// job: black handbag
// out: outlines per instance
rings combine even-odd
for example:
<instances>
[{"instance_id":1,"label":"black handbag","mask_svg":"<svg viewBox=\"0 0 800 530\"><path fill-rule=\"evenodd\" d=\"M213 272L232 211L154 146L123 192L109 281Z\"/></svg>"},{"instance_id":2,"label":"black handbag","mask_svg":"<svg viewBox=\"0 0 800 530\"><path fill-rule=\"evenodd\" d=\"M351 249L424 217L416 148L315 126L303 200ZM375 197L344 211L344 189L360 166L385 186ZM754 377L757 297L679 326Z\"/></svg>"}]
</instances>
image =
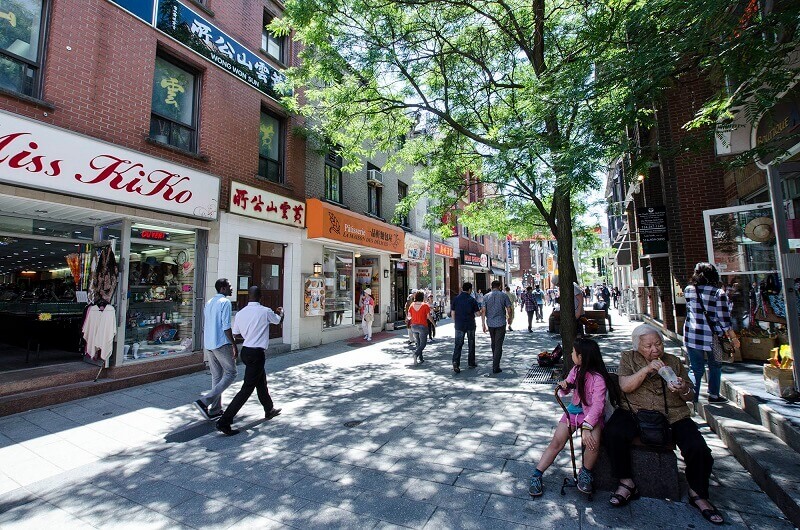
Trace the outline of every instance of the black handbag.
<instances>
[{"instance_id":1,"label":"black handbag","mask_svg":"<svg viewBox=\"0 0 800 530\"><path fill-rule=\"evenodd\" d=\"M666 385L662 379L662 384L665 412L655 410L643 409L634 413L626 394L622 393L625 399L638 424L640 440L644 445L662 447L671 445L672 441L672 433L670 424L668 420L668 406L666 396Z\"/></svg>"}]
</instances>

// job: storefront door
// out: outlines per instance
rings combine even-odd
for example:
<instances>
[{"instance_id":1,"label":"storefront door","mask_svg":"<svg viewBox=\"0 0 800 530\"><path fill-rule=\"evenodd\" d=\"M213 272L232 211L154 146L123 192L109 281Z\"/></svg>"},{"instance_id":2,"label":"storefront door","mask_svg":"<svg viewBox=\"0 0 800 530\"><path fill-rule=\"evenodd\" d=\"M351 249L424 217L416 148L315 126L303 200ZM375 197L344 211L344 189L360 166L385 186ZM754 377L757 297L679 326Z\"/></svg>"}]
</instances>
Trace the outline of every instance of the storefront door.
<instances>
[{"instance_id":1,"label":"storefront door","mask_svg":"<svg viewBox=\"0 0 800 530\"><path fill-rule=\"evenodd\" d=\"M408 286L407 263L403 262L396 262L394 297L394 320L397 322L401 322L405 321L405 304L408 294Z\"/></svg>"},{"instance_id":2,"label":"storefront door","mask_svg":"<svg viewBox=\"0 0 800 530\"><path fill-rule=\"evenodd\" d=\"M284 248L283 244L241 238L239 246L237 289L237 307L240 309L248 304L248 296L247 291L250 286L257 285L261 287L261 304L272 309L283 306L283 280L284 276L283 263L283 256ZM282 327L277 325L270 325L270 339L282 337Z\"/></svg>"}]
</instances>

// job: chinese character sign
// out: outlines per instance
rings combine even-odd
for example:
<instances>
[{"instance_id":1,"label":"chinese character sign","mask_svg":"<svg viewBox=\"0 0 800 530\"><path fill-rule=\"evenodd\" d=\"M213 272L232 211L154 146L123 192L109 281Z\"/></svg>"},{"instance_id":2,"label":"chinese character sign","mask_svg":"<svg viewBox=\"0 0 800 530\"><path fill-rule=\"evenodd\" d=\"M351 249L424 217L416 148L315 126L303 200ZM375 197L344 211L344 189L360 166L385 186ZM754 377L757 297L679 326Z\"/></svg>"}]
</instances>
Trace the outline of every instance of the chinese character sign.
<instances>
[{"instance_id":1,"label":"chinese character sign","mask_svg":"<svg viewBox=\"0 0 800 530\"><path fill-rule=\"evenodd\" d=\"M259 219L301 228L305 228L305 204L279 195L234 181L232 181L229 209L230 212Z\"/></svg>"},{"instance_id":2,"label":"chinese character sign","mask_svg":"<svg viewBox=\"0 0 800 530\"><path fill-rule=\"evenodd\" d=\"M250 51L178 0L160 0L156 23L157 28L229 73L274 99L279 100L282 96L291 94L280 86L285 80L284 74L269 65L256 54Z\"/></svg>"}]
</instances>

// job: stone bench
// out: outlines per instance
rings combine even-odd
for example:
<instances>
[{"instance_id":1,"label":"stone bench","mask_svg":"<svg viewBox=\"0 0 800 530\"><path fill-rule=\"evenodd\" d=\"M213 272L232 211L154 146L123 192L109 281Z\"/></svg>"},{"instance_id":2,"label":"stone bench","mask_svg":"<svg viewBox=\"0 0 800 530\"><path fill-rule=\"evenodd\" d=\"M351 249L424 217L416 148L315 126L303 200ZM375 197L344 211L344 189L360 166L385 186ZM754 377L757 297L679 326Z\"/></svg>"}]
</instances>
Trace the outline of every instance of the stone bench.
<instances>
[{"instance_id":1,"label":"stone bench","mask_svg":"<svg viewBox=\"0 0 800 530\"><path fill-rule=\"evenodd\" d=\"M591 320L598 324L598 330L594 333L607 333L608 331L607 325L608 321L607 312L602 310L585 310L584 315L587 319ZM549 324L548 331L552 333L560 333L560 311L554 310L550 315L548 323Z\"/></svg>"},{"instance_id":2,"label":"stone bench","mask_svg":"<svg viewBox=\"0 0 800 530\"><path fill-rule=\"evenodd\" d=\"M642 445L637 438L634 442L631 451L631 458L633 473L633 478L642 496L663 499L680 500L681 496L677 461L677 457L674 448L658 448ZM613 492L617 489L618 481L612 474L610 462L604 447L601 447L599 459L594 469L594 485L596 490Z\"/></svg>"}]
</instances>

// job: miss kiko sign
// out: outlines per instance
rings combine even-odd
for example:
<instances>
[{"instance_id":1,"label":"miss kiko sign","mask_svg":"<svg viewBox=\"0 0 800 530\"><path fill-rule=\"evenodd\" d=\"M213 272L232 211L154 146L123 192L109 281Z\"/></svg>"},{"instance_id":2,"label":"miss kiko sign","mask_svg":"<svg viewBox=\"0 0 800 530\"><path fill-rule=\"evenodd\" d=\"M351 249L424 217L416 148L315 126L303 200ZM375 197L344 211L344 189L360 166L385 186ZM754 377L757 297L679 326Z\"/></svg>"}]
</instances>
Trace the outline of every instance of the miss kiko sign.
<instances>
[{"instance_id":1,"label":"miss kiko sign","mask_svg":"<svg viewBox=\"0 0 800 530\"><path fill-rule=\"evenodd\" d=\"M93 199L210 220L216 219L218 210L219 181L217 177L165 162L159 159L0 111L0 181L41 191L51 191Z\"/></svg>"}]
</instances>

